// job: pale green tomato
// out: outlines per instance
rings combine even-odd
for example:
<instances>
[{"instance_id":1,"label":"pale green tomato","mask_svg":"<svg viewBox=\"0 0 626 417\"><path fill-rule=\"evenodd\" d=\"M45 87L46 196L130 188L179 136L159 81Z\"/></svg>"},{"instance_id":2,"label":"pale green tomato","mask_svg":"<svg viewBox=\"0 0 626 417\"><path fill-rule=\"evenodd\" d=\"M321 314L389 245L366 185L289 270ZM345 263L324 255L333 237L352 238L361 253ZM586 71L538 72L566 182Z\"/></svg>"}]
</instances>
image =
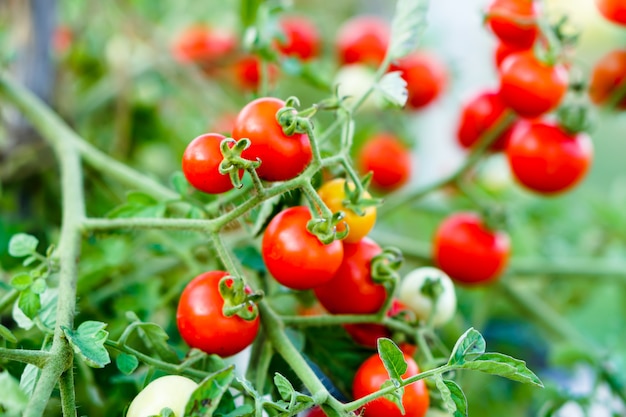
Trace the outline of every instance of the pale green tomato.
<instances>
[{"instance_id":1,"label":"pale green tomato","mask_svg":"<svg viewBox=\"0 0 626 417\"><path fill-rule=\"evenodd\" d=\"M429 320L431 313L433 326L441 326L450 320L455 314L457 301L453 281L442 271L433 267L422 267L409 272L403 279L400 284L399 295L399 299L409 310L413 311L418 319L425 321ZM425 285L429 280L432 284L438 282L441 290L433 312L433 300L426 292L427 288Z\"/></svg>"},{"instance_id":2,"label":"pale green tomato","mask_svg":"<svg viewBox=\"0 0 626 417\"><path fill-rule=\"evenodd\" d=\"M366 93L375 80L375 75L374 71L364 65L359 64L343 65L336 74L334 82L338 89L338 94L339 98L348 97L344 103L351 104ZM375 90L365 101L361 106L361 110L368 111L380 109L383 104L383 97Z\"/></svg>"},{"instance_id":3,"label":"pale green tomato","mask_svg":"<svg viewBox=\"0 0 626 417\"><path fill-rule=\"evenodd\" d=\"M176 417L183 417L186 404L193 392L199 385L192 380L182 376L170 375L158 378L150 383L133 399L128 410L126 417L145 417L158 415L163 408L168 408L172 410Z\"/></svg>"}]
</instances>

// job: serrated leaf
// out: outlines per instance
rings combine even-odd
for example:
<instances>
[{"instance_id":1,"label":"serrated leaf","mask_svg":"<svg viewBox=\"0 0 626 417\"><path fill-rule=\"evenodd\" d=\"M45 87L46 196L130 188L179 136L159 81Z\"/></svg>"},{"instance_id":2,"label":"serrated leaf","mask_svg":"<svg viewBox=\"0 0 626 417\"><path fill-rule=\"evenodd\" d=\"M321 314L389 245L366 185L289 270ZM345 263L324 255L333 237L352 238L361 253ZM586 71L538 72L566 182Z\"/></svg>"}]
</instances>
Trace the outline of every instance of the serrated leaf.
<instances>
[{"instance_id":1,"label":"serrated leaf","mask_svg":"<svg viewBox=\"0 0 626 417\"><path fill-rule=\"evenodd\" d=\"M104 345L108 337L108 332L104 330L107 324L95 321L85 321L79 325L75 331L64 326L62 328L67 338L75 353L81 356L89 366L96 368L102 368L106 365L111 362L109 354Z\"/></svg>"},{"instance_id":2,"label":"serrated leaf","mask_svg":"<svg viewBox=\"0 0 626 417\"><path fill-rule=\"evenodd\" d=\"M32 284L30 288L30 289L33 293L41 295L47 289L47 285L46 280L42 278L37 278Z\"/></svg>"},{"instance_id":3,"label":"serrated leaf","mask_svg":"<svg viewBox=\"0 0 626 417\"><path fill-rule=\"evenodd\" d=\"M24 289L26 290L21 291L18 300L18 306L21 311L31 320L36 317L39 312L41 308L41 304L40 295L35 293L29 289Z\"/></svg>"},{"instance_id":4,"label":"serrated leaf","mask_svg":"<svg viewBox=\"0 0 626 417\"><path fill-rule=\"evenodd\" d=\"M402 77L402 71L394 71L388 73L383 76L376 86L385 99L390 102L393 106L400 107L404 107L408 98L407 82Z\"/></svg>"},{"instance_id":5,"label":"serrated leaf","mask_svg":"<svg viewBox=\"0 0 626 417\"><path fill-rule=\"evenodd\" d=\"M402 400L404 393L404 387L399 387L393 391L384 395L383 398L384 398L394 403L399 409L404 416L405 410L403 405ZM387 388L393 386L397 386L390 380L384 382L380 388L382 389Z\"/></svg>"},{"instance_id":6,"label":"serrated leaf","mask_svg":"<svg viewBox=\"0 0 626 417\"><path fill-rule=\"evenodd\" d=\"M136 356L124 353L122 353L117 356L116 361L116 366L123 374L128 375L132 374L138 366L139 362Z\"/></svg>"},{"instance_id":7,"label":"serrated leaf","mask_svg":"<svg viewBox=\"0 0 626 417\"><path fill-rule=\"evenodd\" d=\"M403 57L417 48L423 30L426 24L426 15L428 7L428 0L398 0L391 26L391 39L388 53L392 60Z\"/></svg>"},{"instance_id":8,"label":"serrated leaf","mask_svg":"<svg viewBox=\"0 0 626 417\"><path fill-rule=\"evenodd\" d=\"M480 371L488 374L500 376L516 381L541 387L543 387L543 383L532 371L528 369L525 362L500 353L486 353L474 359L472 362L465 363L459 367L464 369L468 369Z\"/></svg>"},{"instance_id":9,"label":"serrated leaf","mask_svg":"<svg viewBox=\"0 0 626 417\"><path fill-rule=\"evenodd\" d=\"M39 242L36 237L28 234L20 233L12 236L9 243L9 247L8 251L11 256L16 257L22 257L30 255L35 252Z\"/></svg>"},{"instance_id":10,"label":"serrated leaf","mask_svg":"<svg viewBox=\"0 0 626 417\"><path fill-rule=\"evenodd\" d=\"M166 361L175 363L179 361L179 358L172 348L167 343L169 337L165 331L158 325L154 323L142 323L138 325L138 334L148 348L155 353L162 359Z\"/></svg>"},{"instance_id":11,"label":"serrated leaf","mask_svg":"<svg viewBox=\"0 0 626 417\"><path fill-rule=\"evenodd\" d=\"M30 274L26 273L18 273L12 277L10 281L10 285L15 289L19 291L25 290L31 286L33 282L33 279Z\"/></svg>"},{"instance_id":12,"label":"serrated leaf","mask_svg":"<svg viewBox=\"0 0 626 417\"><path fill-rule=\"evenodd\" d=\"M190 417L211 417L217 408L222 397L229 388L231 383L235 377L234 372L234 365L212 374L203 380L192 394L186 406L184 415Z\"/></svg>"},{"instance_id":13,"label":"serrated leaf","mask_svg":"<svg viewBox=\"0 0 626 417\"><path fill-rule=\"evenodd\" d=\"M391 339L385 338L378 338L378 352L383 364L391 379L398 381L402 380L402 376L406 373L408 366L400 349Z\"/></svg>"},{"instance_id":14,"label":"serrated leaf","mask_svg":"<svg viewBox=\"0 0 626 417\"><path fill-rule=\"evenodd\" d=\"M289 380L279 373L275 373L274 378L274 383L276 386L282 399L286 401L291 401L291 400L295 393L295 390Z\"/></svg>"},{"instance_id":15,"label":"serrated leaf","mask_svg":"<svg viewBox=\"0 0 626 417\"><path fill-rule=\"evenodd\" d=\"M21 412L25 409L29 399L29 396L21 389L20 385L14 377L7 371L0 372L0 392L3 392L0 396L0 410L12 415L21 415Z\"/></svg>"},{"instance_id":16,"label":"serrated leaf","mask_svg":"<svg viewBox=\"0 0 626 417\"><path fill-rule=\"evenodd\" d=\"M470 328L458 339L454 347L448 363L450 365L461 364L473 360L485 352L486 344L484 338L478 331L473 328Z\"/></svg>"},{"instance_id":17,"label":"serrated leaf","mask_svg":"<svg viewBox=\"0 0 626 417\"><path fill-rule=\"evenodd\" d=\"M36 366L31 364L27 364L20 378L20 388L26 395L31 396L33 392L40 373L40 369Z\"/></svg>"},{"instance_id":18,"label":"serrated leaf","mask_svg":"<svg viewBox=\"0 0 626 417\"><path fill-rule=\"evenodd\" d=\"M189 192L190 186L187 180L182 171L176 171L170 176L170 181L174 189L178 194L183 195L187 195Z\"/></svg>"},{"instance_id":19,"label":"serrated leaf","mask_svg":"<svg viewBox=\"0 0 626 417\"><path fill-rule=\"evenodd\" d=\"M39 318L42 324L49 329L54 329L56 322L56 315L58 295L58 289L48 288L40 295L41 309L40 307L38 314ZM20 328L27 330L31 329L34 325L32 320L20 309L19 302L14 304L13 313L13 318Z\"/></svg>"},{"instance_id":20,"label":"serrated leaf","mask_svg":"<svg viewBox=\"0 0 626 417\"><path fill-rule=\"evenodd\" d=\"M12 343L17 343L17 339L13 334L8 328L1 324L0 325L0 338L2 338Z\"/></svg>"},{"instance_id":21,"label":"serrated leaf","mask_svg":"<svg viewBox=\"0 0 626 417\"><path fill-rule=\"evenodd\" d=\"M447 411L455 417L468 417L467 400L461 388L452 380L445 380L438 374L435 378L436 385L441 394L442 400Z\"/></svg>"}]
</instances>

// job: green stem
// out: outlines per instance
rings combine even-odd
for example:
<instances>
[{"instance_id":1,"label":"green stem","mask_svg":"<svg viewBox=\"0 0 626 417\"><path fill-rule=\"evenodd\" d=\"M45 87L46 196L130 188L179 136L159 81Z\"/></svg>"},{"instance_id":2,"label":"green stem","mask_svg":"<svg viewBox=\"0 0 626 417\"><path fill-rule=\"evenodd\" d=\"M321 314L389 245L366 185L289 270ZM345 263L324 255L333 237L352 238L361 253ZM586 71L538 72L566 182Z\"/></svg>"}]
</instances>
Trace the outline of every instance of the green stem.
<instances>
[{"instance_id":1,"label":"green stem","mask_svg":"<svg viewBox=\"0 0 626 417\"><path fill-rule=\"evenodd\" d=\"M7 307L11 305L18 299L19 295L19 291L15 289L12 289L6 293L0 300L0 313L6 309Z\"/></svg>"},{"instance_id":2,"label":"green stem","mask_svg":"<svg viewBox=\"0 0 626 417\"><path fill-rule=\"evenodd\" d=\"M307 198L311 202L311 206L315 208L312 212L312 217L318 217L320 211L322 217L326 219L330 219L333 215L333 213L324 202L310 182L306 182L301 188Z\"/></svg>"},{"instance_id":3,"label":"green stem","mask_svg":"<svg viewBox=\"0 0 626 417\"><path fill-rule=\"evenodd\" d=\"M316 161L316 163L320 163L322 160L321 154L318 142L315 135L312 123L310 120L306 120L305 125L305 129L311 146L312 154L313 161Z\"/></svg>"},{"instance_id":4,"label":"green stem","mask_svg":"<svg viewBox=\"0 0 626 417\"><path fill-rule=\"evenodd\" d=\"M63 373L60 378L59 385L60 394L61 398L61 402L63 417L71 417L69 416L77 417L77 412L75 395L74 386L74 377L73 370L74 369L70 368Z\"/></svg>"},{"instance_id":5,"label":"green stem","mask_svg":"<svg viewBox=\"0 0 626 417\"><path fill-rule=\"evenodd\" d=\"M40 368L43 368L47 362L51 359L51 355L48 351L36 350L14 349L4 348L0 347L0 358L7 360L12 360L21 362L31 364Z\"/></svg>"}]
</instances>

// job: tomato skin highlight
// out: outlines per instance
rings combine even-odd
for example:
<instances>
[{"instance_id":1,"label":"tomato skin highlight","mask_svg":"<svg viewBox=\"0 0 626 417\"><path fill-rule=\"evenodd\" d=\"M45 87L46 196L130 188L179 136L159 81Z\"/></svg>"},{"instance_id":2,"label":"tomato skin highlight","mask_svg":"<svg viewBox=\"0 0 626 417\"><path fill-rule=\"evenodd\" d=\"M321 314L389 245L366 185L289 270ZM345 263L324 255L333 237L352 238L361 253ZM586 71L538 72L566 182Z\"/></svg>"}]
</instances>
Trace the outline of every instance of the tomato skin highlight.
<instances>
[{"instance_id":1,"label":"tomato skin highlight","mask_svg":"<svg viewBox=\"0 0 626 417\"><path fill-rule=\"evenodd\" d=\"M303 206L287 208L273 218L266 229L262 241L262 255L267 269L278 282L291 289L300 290L310 289L324 284L331 280L341 265L344 253L342 241L334 241L327 245L320 242L316 236L308 232L306 226L311 217L309 209Z\"/></svg>"},{"instance_id":2,"label":"tomato skin highlight","mask_svg":"<svg viewBox=\"0 0 626 417\"><path fill-rule=\"evenodd\" d=\"M416 51L398 60L390 66L390 71L401 71L403 79L407 82L408 98L406 104L408 108L416 110L423 108L435 101L443 92L447 84L447 70L443 63L433 53L422 51Z\"/></svg>"},{"instance_id":3,"label":"tomato skin highlight","mask_svg":"<svg viewBox=\"0 0 626 417\"><path fill-rule=\"evenodd\" d=\"M596 104L606 104L622 83L626 82L626 49L618 49L612 51L605 55L597 61L590 76L589 91L589 98ZM626 97L622 97L617 104L618 108L626 110Z\"/></svg>"},{"instance_id":4,"label":"tomato skin highlight","mask_svg":"<svg viewBox=\"0 0 626 417\"><path fill-rule=\"evenodd\" d=\"M364 209L364 215L361 216L352 210L344 206L344 202L347 198L344 188L346 180L341 178L336 178L323 184L318 191L319 196L327 206L333 213L341 211L345 214L343 221L336 226L339 233L345 229L344 222L348 225L349 230L348 235L342 240L347 243L356 243L366 236L374 226L376 219L376 206L369 206ZM363 198L371 198L371 195L365 190ZM350 188L354 189L354 185Z\"/></svg>"},{"instance_id":5,"label":"tomato skin highlight","mask_svg":"<svg viewBox=\"0 0 626 417\"><path fill-rule=\"evenodd\" d=\"M309 60L317 56L319 52L320 36L316 27L309 19L301 16L287 16L282 19L279 24L285 36L285 42L277 41L277 47L281 53L287 56L293 56L305 61Z\"/></svg>"},{"instance_id":6,"label":"tomato skin highlight","mask_svg":"<svg viewBox=\"0 0 626 417\"><path fill-rule=\"evenodd\" d=\"M495 279L507 264L510 252L510 241L508 236L505 232L488 230L480 217L476 213L466 212L460 212L447 217L439 226L435 233L433 242L434 258L437 264L453 281L464 284L478 284L487 283Z\"/></svg>"},{"instance_id":7,"label":"tomato skin highlight","mask_svg":"<svg viewBox=\"0 0 626 417\"><path fill-rule=\"evenodd\" d=\"M550 66L539 61L531 50L512 54L502 62L500 74L500 92L502 100L511 108L521 116L527 118L534 118L550 111L557 107L567 91L568 83L568 77L567 70L561 65Z\"/></svg>"},{"instance_id":8,"label":"tomato skin highlight","mask_svg":"<svg viewBox=\"0 0 626 417\"><path fill-rule=\"evenodd\" d=\"M223 160L223 156L220 149L220 143L225 138L222 134L210 133L196 137L189 143L183 155L182 162L182 170L189 183L195 188L203 192L211 194L219 194L230 190L234 187L228 174L224 175L219 172L219 166ZM239 176L243 177L243 172L240 171Z\"/></svg>"},{"instance_id":9,"label":"tomato skin highlight","mask_svg":"<svg viewBox=\"0 0 626 417\"><path fill-rule=\"evenodd\" d=\"M538 121L520 123L515 130L506 151L508 161L514 176L521 185L530 190L542 194L549 195L563 192L572 188L582 179L590 167L593 154L592 142L585 133L573 134L568 133L554 123Z\"/></svg>"},{"instance_id":10,"label":"tomato skin highlight","mask_svg":"<svg viewBox=\"0 0 626 417\"><path fill-rule=\"evenodd\" d=\"M393 134L384 132L375 135L368 139L358 153L356 162L359 170L363 175L372 172L372 177L371 184L376 188L388 192L398 189L407 183L410 179L413 168L410 150Z\"/></svg>"},{"instance_id":11,"label":"tomato skin highlight","mask_svg":"<svg viewBox=\"0 0 626 417\"><path fill-rule=\"evenodd\" d=\"M348 64L361 63L376 66L380 65L384 59L390 38L390 29L387 22L375 16L358 16L346 21L340 28L336 37L336 50L341 64Z\"/></svg>"},{"instance_id":12,"label":"tomato skin highlight","mask_svg":"<svg viewBox=\"0 0 626 417\"><path fill-rule=\"evenodd\" d=\"M495 35L504 43L517 48L530 48L533 44L538 34L538 29L536 23L531 21L537 17L533 0L494 0L487 9L487 16L486 20L488 25Z\"/></svg>"},{"instance_id":13,"label":"tomato skin highlight","mask_svg":"<svg viewBox=\"0 0 626 417\"><path fill-rule=\"evenodd\" d=\"M226 317L222 312L224 301L219 291L219 281L229 273L223 271L209 271L194 278L184 289L179 300L176 317L178 329L182 337L190 347L199 349L209 354L216 354L223 357L228 357L240 352L253 342L259 330L260 321L258 316L252 320L248 321L238 316Z\"/></svg>"},{"instance_id":14,"label":"tomato skin highlight","mask_svg":"<svg viewBox=\"0 0 626 417\"><path fill-rule=\"evenodd\" d=\"M379 390L383 383L389 379L388 374L378 354L374 354L361 364L356 373L352 384L353 394L355 399L361 398ZM405 417L424 417L428 410L430 404L429 393L424 380L420 380L405 387L402 403L406 412ZM363 408L363 417L401 417L403 416L399 408L391 401L383 398L379 398L366 404ZM407 371L401 376L405 378L419 374L419 369L413 358L404 353L404 358L407 363Z\"/></svg>"},{"instance_id":15,"label":"tomato skin highlight","mask_svg":"<svg viewBox=\"0 0 626 417\"><path fill-rule=\"evenodd\" d=\"M595 0L596 5L601 14L608 20L613 23L623 26L626 26L626 3L622 0Z\"/></svg>"},{"instance_id":16,"label":"tomato skin highlight","mask_svg":"<svg viewBox=\"0 0 626 417\"><path fill-rule=\"evenodd\" d=\"M489 90L480 93L463 104L457 130L457 139L459 144L465 149L469 149L476 145L481 136L496 124L498 120L505 112L508 108L501 98L498 92ZM500 151L504 150L512 132L512 127L508 127L496 140L491 146L489 150L496 151Z\"/></svg>"},{"instance_id":17,"label":"tomato skin highlight","mask_svg":"<svg viewBox=\"0 0 626 417\"><path fill-rule=\"evenodd\" d=\"M383 285L374 283L371 276L371 259L383 251L371 238L366 237L355 243L345 243L343 260L339 268L329 282L314 289L315 294L324 308L332 314L370 314L375 313L381 309L385 301L387 292Z\"/></svg>"},{"instance_id":18,"label":"tomato skin highlight","mask_svg":"<svg viewBox=\"0 0 626 417\"><path fill-rule=\"evenodd\" d=\"M241 153L243 158L251 160L261 159L261 165L256 169L260 178L269 181L284 181L294 178L306 168L312 159L312 151L308 136L304 134L296 133L290 136L284 134L282 128L276 119L276 113L285 106L285 102L277 98L265 97L251 101L241 110L236 119L232 135L234 139L248 138L251 142L250 147Z\"/></svg>"}]
</instances>

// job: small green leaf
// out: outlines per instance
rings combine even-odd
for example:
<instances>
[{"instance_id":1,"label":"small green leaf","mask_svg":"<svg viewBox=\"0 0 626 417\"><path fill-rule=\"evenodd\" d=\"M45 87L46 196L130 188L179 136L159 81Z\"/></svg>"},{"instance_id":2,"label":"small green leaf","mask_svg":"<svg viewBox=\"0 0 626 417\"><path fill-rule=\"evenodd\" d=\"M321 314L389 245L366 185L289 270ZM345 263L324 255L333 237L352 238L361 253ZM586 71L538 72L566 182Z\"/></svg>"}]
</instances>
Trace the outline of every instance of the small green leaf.
<instances>
[{"instance_id":1,"label":"small green leaf","mask_svg":"<svg viewBox=\"0 0 626 417\"><path fill-rule=\"evenodd\" d=\"M10 281L10 285L15 289L19 291L23 291L30 287L33 282L33 279L30 274L26 273L18 273L12 277Z\"/></svg>"},{"instance_id":2,"label":"small green leaf","mask_svg":"<svg viewBox=\"0 0 626 417\"><path fill-rule=\"evenodd\" d=\"M286 401L291 401L291 400L295 393L295 391L292 385L289 380L279 373L275 373L274 378L274 383L276 386L282 399Z\"/></svg>"},{"instance_id":3,"label":"small green leaf","mask_svg":"<svg viewBox=\"0 0 626 417\"><path fill-rule=\"evenodd\" d=\"M8 328L1 324L0 325L0 337L12 343L17 343L17 339L13 334Z\"/></svg>"},{"instance_id":4,"label":"small green leaf","mask_svg":"<svg viewBox=\"0 0 626 417\"><path fill-rule=\"evenodd\" d=\"M449 365L462 364L468 361L471 361L484 353L486 346L485 340L479 332L473 328L470 328L458 339L454 347L448 363Z\"/></svg>"},{"instance_id":5,"label":"small green leaf","mask_svg":"<svg viewBox=\"0 0 626 417\"><path fill-rule=\"evenodd\" d=\"M148 347L162 359L167 361L176 363L180 360L177 355L171 347L167 343L169 337L165 331L158 325L154 323L141 323L138 327L138 333L140 337Z\"/></svg>"},{"instance_id":6,"label":"small green leaf","mask_svg":"<svg viewBox=\"0 0 626 417\"><path fill-rule=\"evenodd\" d=\"M21 389L20 385L14 377L7 371L0 372L0 392L3 392L0 396L0 412L4 411L9 415L21 415L26 406L30 397ZM6 415L3 412L2 415Z\"/></svg>"},{"instance_id":7,"label":"small green leaf","mask_svg":"<svg viewBox=\"0 0 626 417\"><path fill-rule=\"evenodd\" d=\"M58 290L53 288L48 288L40 295L38 295L41 306L37 314L42 324L47 328L53 330L56 324L56 317L58 294ZM31 329L34 325L32 318L27 316L19 304L19 299L18 303L14 304L13 312L13 318L20 328L27 330Z\"/></svg>"},{"instance_id":8,"label":"small green leaf","mask_svg":"<svg viewBox=\"0 0 626 417\"><path fill-rule=\"evenodd\" d=\"M152 206L159 203L156 199L148 194L142 192L136 191L131 191L126 194L126 199L129 204L141 206Z\"/></svg>"},{"instance_id":9,"label":"small green leaf","mask_svg":"<svg viewBox=\"0 0 626 417\"><path fill-rule=\"evenodd\" d=\"M117 368L125 375L129 375L133 373L138 366L139 362L136 356L124 353L122 353L117 356L116 361Z\"/></svg>"},{"instance_id":10,"label":"small green leaf","mask_svg":"<svg viewBox=\"0 0 626 417\"><path fill-rule=\"evenodd\" d=\"M261 254L255 245L248 245L247 246L239 247L234 248L233 252L242 265L255 271L263 273L267 271L266 267Z\"/></svg>"},{"instance_id":11,"label":"small green leaf","mask_svg":"<svg viewBox=\"0 0 626 417\"><path fill-rule=\"evenodd\" d=\"M31 291L36 294L43 294L46 289L47 289L47 285L46 280L42 278L37 278L33 283L30 288Z\"/></svg>"},{"instance_id":12,"label":"small green leaf","mask_svg":"<svg viewBox=\"0 0 626 417\"><path fill-rule=\"evenodd\" d=\"M184 196L188 194L190 187L188 182L182 171L176 171L170 176L170 181L175 191L179 194Z\"/></svg>"},{"instance_id":13,"label":"small green leaf","mask_svg":"<svg viewBox=\"0 0 626 417\"><path fill-rule=\"evenodd\" d=\"M39 259L35 256L30 256L26 258L23 260L22 265L26 267L31 265Z\"/></svg>"},{"instance_id":14,"label":"small green leaf","mask_svg":"<svg viewBox=\"0 0 626 417\"><path fill-rule=\"evenodd\" d=\"M171 409L167 407L161 409L158 415L148 416L151 417L177 417Z\"/></svg>"},{"instance_id":15,"label":"small green leaf","mask_svg":"<svg viewBox=\"0 0 626 417\"><path fill-rule=\"evenodd\" d=\"M405 410L403 405L402 400L404 393L404 387L400 387L382 397L394 403L399 409L404 416ZM390 380L384 382L380 388L382 389L387 388L393 386L397 386Z\"/></svg>"},{"instance_id":16,"label":"small green leaf","mask_svg":"<svg viewBox=\"0 0 626 417\"><path fill-rule=\"evenodd\" d=\"M379 355L391 379L398 381L402 380L402 376L407 370L408 366L400 349L391 339L385 338L378 338L378 349Z\"/></svg>"},{"instance_id":17,"label":"small green leaf","mask_svg":"<svg viewBox=\"0 0 626 417\"><path fill-rule=\"evenodd\" d=\"M186 406L184 415L190 417L211 417L217 408L222 397L229 388L235 376L234 371L234 366L230 366L222 370L212 374L203 380L199 386L192 394Z\"/></svg>"},{"instance_id":18,"label":"small green leaf","mask_svg":"<svg viewBox=\"0 0 626 417\"><path fill-rule=\"evenodd\" d=\"M9 246L8 250L10 255L14 257L24 257L32 254L35 252L39 242L37 238L31 235L20 233L15 235L10 239Z\"/></svg>"},{"instance_id":19,"label":"small green leaf","mask_svg":"<svg viewBox=\"0 0 626 417\"><path fill-rule=\"evenodd\" d=\"M467 400L461 388L452 380L445 380L438 374L435 378L436 385L441 394L442 400L447 411L455 417L468 417Z\"/></svg>"},{"instance_id":20,"label":"small green leaf","mask_svg":"<svg viewBox=\"0 0 626 417\"><path fill-rule=\"evenodd\" d=\"M104 346L104 344L108 337L108 332L104 330L107 324L95 321L85 321L79 325L75 331L64 326L62 328L69 342L76 354L80 355L89 366L96 368L102 368L110 362L110 357L108 352Z\"/></svg>"},{"instance_id":21,"label":"small green leaf","mask_svg":"<svg viewBox=\"0 0 626 417\"><path fill-rule=\"evenodd\" d=\"M416 49L420 41L421 33L426 24L426 15L428 7L428 0L398 0L391 26L391 39L388 53L392 60L403 57L412 51Z\"/></svg>"},{"instance_id":22,"label":"small green leaf","mask_svg":"<svg viewBox=\"0 0 626 417\"><path fill-rule=\"evenodd\" d=\"M21 291L18 300L18 306L21 311L31 320L35 318L39 312L41 308L41 304L40 295L35 293L29 289L24 289L26 290Z\"/></svg>"},{"instance_id":23,"label":"small green leaf","mask_svg":"<svg viewBox=\"0 0 626 417\"><path fill-rule=\"evenodd\" d=\"M205 214L203 210L193 205L189 207L189 210L186 215L186 218L193 219L201 219L206 218Z\"/></svg>"},{"instance_id":24,"label":"small green leaf","mask_svg":"<svg viewBox=\"0 0 626 417\"><path fill-rule=\"evenodd\" d=\"M229 412L224 414L219 414L223 417L243 417L250 416L254 415L254 411L255 411L253 406L249 404L244 404L240 406Z\"/></svg>"},{"instance_id":25,"label":"small green leaf","mask_svg":"<svg viewBox=\"0 0 626 417\"><path fill-rule=\"evenodd\" d=\"M460 366L461 368L475 370L489 374L504 377L515 381L534 385L539 387L543 387L541 380L530 370L526 366L525 362L500 353L486 353L474 359L474 361L465 363Z\"/></svg>"},{"instance_id":26,"label":"small green leaf","mask_svg":"<svg viewBox=\"0 0 626 417\"><path fill-rule=\"evenodd\" d=\"M402 73L399 71L392 71L394 72L389 72L383 76L377 85L377 89L381 92L384 98L396 107L404 107L407 101L408 97L407 82L402 77Z\"/></svg>"}]
</instances>

